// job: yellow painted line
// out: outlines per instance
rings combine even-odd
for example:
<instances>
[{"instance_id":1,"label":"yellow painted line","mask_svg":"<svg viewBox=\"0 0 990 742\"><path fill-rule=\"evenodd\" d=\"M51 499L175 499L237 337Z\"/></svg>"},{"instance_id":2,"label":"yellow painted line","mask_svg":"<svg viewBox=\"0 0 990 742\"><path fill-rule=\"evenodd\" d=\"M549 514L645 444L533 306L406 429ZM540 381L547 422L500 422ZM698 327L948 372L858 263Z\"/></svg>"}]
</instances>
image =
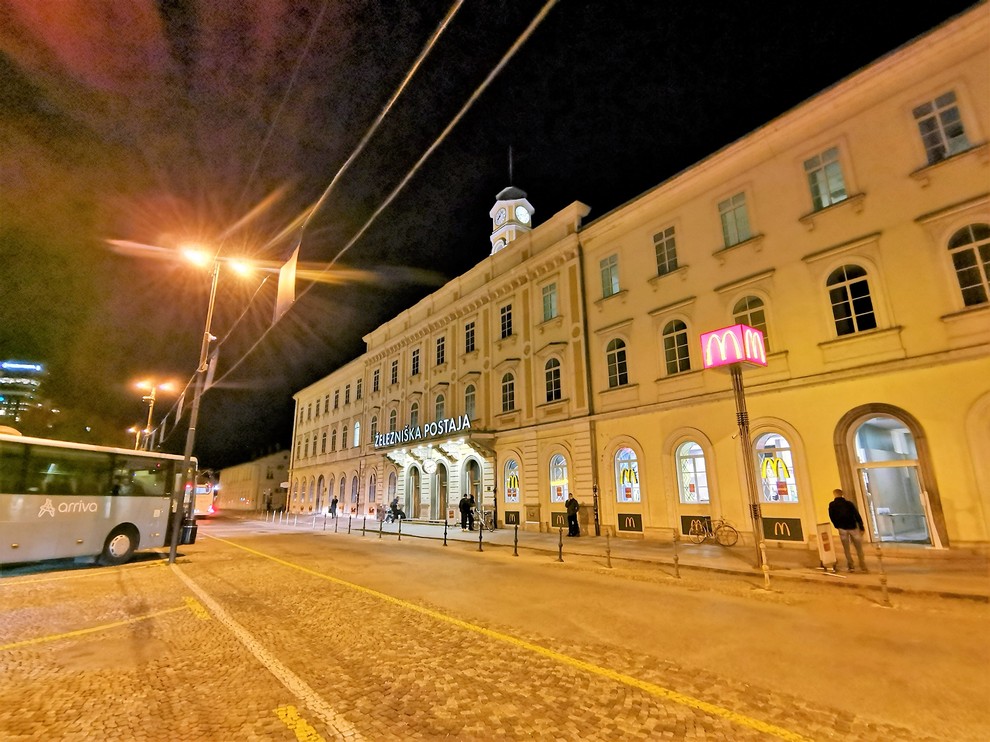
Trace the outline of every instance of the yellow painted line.
<instances>
[{"instance_id":1,"label":"yellow painted line","mask_svg":"<svg viewBox=\"0 0 990 742\"><path fill-rule=\"evenodd\" d=\"M210 620L211 618L210 614L201 603L194 598L190 597L185 597L184 600L188 608L191 610L195 617L201 620Z\"/></svg>"},{"instance_id":2,"label":"yellow painted line","mask_svg":"<svg viewBox=\"0 0 990 742\"><path fill-rule=\"evenodd\" d=\"M754 730L791 742L812 742L809 738L792 731L661 686L606 668L593 664L504 633L492 630L339 578L334 577L216 536L210 537L247 552L310 575L373 597L401 608L419 613L448 624L534 653L563 664L640 690L655 697L688 707Z\"/></svg>"},{"instance_id":3,"label":"yellow painted line","mask_svg":"<svg viewBox=\"0 0 990 742\"><path fill-rule=\"evenodd\" d=\"M296 707L289 705L280 707L275 712L281 720L295 735L297 740L301 742L325 742L324 738L315 729L299 716Z\"/></svg>"},{"instance_id":4,"label":"yellow painted line","mask_svg":"<svg viewBox=\"0 0 990 742\"><path fill-rule=\"evenodd\" d=\"M50 577L43 577L35 579L20 579L16 577L11 577L0 580L0 586L10 586L45 583L59 581L70 580L114 574L117 570L134 570L151 567L158 567L166 565L168 561L161 560L152 562L111 566L105 566L93 569L86 569L75 571L70 574Z\"/></svg>"},{"instance_id":5,"label":"yellow painted line","mask_svg":"<svg viewBox=\"0 0 990 742\"><path fill-rule=\"evenodd\" d=\"M187 610L186 606L181 606L111 623L78 630L35 638L7 644L0 646L0 651L31 645L45 643L107 630L179 611Z\"/></svg>"}]
</instances>

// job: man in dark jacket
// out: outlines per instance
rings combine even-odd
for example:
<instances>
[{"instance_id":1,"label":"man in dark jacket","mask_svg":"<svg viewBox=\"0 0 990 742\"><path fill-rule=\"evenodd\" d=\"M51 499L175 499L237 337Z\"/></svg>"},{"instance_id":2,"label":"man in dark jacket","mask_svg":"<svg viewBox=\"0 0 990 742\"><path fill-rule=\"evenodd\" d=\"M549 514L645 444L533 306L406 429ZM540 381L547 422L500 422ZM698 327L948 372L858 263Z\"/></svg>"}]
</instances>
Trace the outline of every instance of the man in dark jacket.
<instances>
[{"instance_id":1,"label":"man in dark jacket","mask_svg":"<svg viewBox=\"0 0 990 742\"><path fill-rule=\"evenodd\" d=\"M470 513L470 506L468 498L466 494L463 494L459 503L459 509L461 517L461 527L462 531L466 531L468 528L468 520Z\"/></svg>"},{"instance_id":2,"label":"man in dark jacket","mask_svg":"<svg viewBox=\"0 0 990 742\"><path fill-rule=\"evenodd\" d=\"M841 489L833 490L834 499L829 505L828 511L831 523L838 530L847 563L848 571L854 571L850 548L850 540L854 544L857 552L860 568L864 572L868 572L865 562L862 541L865 530L863 521L854 503L846 499Z\"/></svg>"},{"instance_id":3,"label":"man in dark jacket","mask_svg":"<svg viewBox=\"0 0 990 742\"><path fill-rule=\"evenodd\" d=\"M580 536L580 529L578 519L578 515L580 504L571 492L565 504L567 514L568 530L568 536Z\"/></svg>"}]
</instances>

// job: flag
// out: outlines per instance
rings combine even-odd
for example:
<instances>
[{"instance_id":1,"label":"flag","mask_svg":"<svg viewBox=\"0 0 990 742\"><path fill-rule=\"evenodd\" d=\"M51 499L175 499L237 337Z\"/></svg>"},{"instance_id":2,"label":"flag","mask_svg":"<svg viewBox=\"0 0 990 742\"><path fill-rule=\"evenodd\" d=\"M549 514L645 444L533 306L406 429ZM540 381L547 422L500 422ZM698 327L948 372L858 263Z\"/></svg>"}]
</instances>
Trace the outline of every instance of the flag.
<instances>
[{"instance_id":1,"label":"flag","mask_svg":"<svg viewBox=\"0 0 990 742\"><path fill-rule=\"evenodd\" d=\"M276 323L291 306L294 301L294 295L296 268L299 251L299 245L297 245L291 256L279 270L279 275L277 297L272 323Z\"/></svg>"}]
</instances>

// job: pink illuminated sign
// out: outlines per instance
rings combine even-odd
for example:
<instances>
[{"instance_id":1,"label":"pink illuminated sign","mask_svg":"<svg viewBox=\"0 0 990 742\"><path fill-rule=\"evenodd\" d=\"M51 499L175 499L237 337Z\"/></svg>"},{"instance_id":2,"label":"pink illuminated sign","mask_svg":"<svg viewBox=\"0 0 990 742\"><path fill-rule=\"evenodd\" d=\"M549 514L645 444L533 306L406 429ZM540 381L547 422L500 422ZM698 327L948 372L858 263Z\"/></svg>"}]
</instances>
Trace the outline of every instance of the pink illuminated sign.
<instances>
[{"instance_id":1,"label":"pink illuminated sign","mask_svg":"<svg viewBox=\"0 0 990 742\"><path fill-rule=\"evenodd\" d=\"M746 325L738 324L702 334L701 339L704 369L740 363L747 363L759 366L767 366L763 332Z\"/></svg>"}]
</instances>

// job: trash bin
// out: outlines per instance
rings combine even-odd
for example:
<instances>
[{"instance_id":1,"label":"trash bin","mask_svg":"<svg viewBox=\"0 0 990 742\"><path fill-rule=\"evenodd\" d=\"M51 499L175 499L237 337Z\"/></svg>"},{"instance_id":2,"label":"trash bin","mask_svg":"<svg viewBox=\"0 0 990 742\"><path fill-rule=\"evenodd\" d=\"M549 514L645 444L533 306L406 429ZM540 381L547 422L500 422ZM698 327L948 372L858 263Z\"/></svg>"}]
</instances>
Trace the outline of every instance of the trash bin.
<instances>
[{"instance_id":1,"label":"trash bin","mask_svg":"<svg viewBox=\"0 0 990 742\"><path fill-rule=\"evenodd\" d=\"M180 543L183 545L190 545L195 544L198 527L195 518L184 519L182 525L181 538Z\"/></svg>"}]
</instances>

